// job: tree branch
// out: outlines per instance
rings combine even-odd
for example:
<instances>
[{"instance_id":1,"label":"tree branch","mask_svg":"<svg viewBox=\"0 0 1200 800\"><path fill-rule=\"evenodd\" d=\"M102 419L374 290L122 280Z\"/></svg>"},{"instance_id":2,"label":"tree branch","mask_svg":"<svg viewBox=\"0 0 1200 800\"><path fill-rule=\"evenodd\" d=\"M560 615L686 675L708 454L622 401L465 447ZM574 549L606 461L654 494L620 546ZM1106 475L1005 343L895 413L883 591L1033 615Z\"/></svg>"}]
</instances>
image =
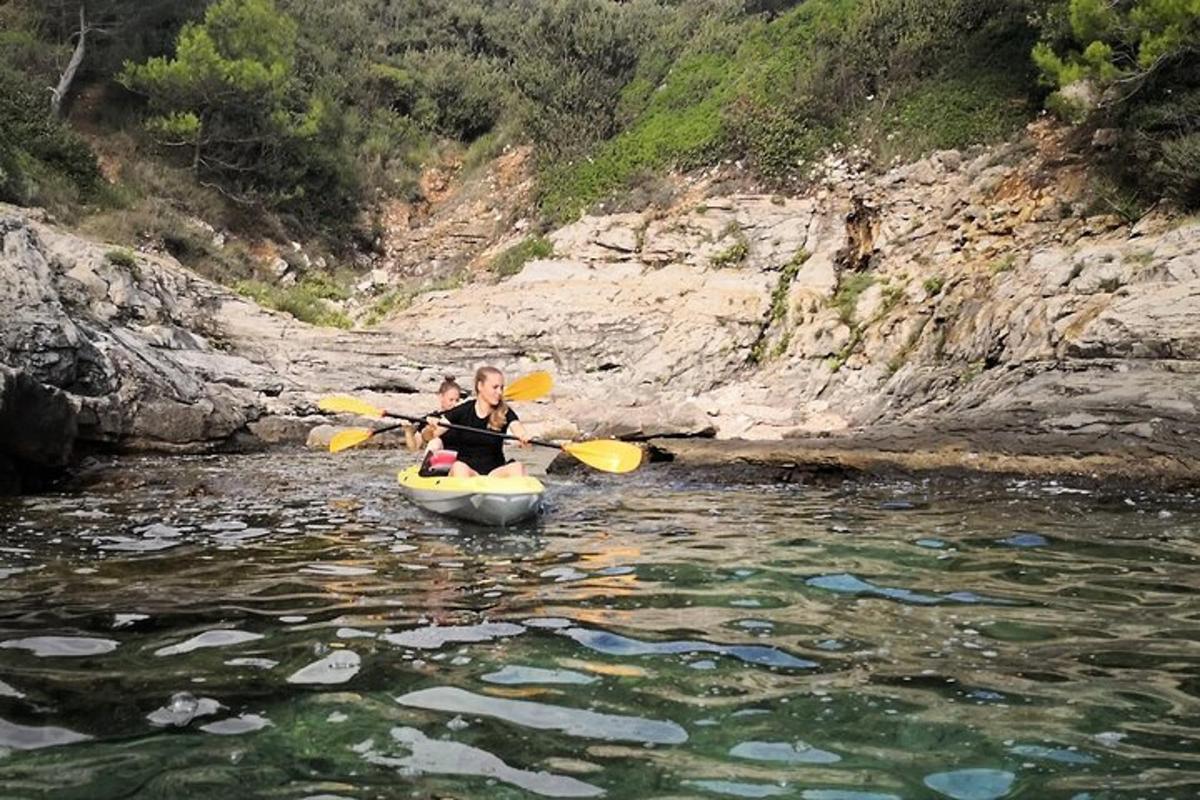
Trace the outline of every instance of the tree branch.
<instances>
[{"instance_id":1,"label":"tree branch","mask_svg":"<svg viewBox=\"0 0 1200 800\"><path fill-rule=\"evenodd\" d=\"M79 29L78 40L72 56L57 85L52 91L51 104L51 112L56 117L62 117L63 101L70 89L72 83L85 54L87 33L89 29L86 23L85 3L81 1L79 7Z\"/></svg>"}]
</instances>

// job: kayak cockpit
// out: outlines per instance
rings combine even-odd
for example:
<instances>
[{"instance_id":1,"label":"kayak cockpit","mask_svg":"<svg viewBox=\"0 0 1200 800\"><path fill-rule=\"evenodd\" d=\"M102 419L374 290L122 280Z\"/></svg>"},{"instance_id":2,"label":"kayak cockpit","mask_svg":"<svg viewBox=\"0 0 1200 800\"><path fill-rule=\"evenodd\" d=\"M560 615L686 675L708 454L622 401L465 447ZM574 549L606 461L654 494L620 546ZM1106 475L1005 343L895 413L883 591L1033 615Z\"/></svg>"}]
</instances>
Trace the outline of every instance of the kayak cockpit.
<instances>
[{"instance_id":1,"label":"kayak cockpit","mask_svg":"<svg viewBox=\"0 0 1200 800\"><path fill-rule=\"evenodd\" d=\"M462 477L436 476L420 476L418 466L413 466L399 472L398 480L402 493L417 506L433 512L489 526L504 526L524 520L536 514L540 509L545 488L539 480L530 476L498 478L486 476Z\"/></svg>"}]
</instances>

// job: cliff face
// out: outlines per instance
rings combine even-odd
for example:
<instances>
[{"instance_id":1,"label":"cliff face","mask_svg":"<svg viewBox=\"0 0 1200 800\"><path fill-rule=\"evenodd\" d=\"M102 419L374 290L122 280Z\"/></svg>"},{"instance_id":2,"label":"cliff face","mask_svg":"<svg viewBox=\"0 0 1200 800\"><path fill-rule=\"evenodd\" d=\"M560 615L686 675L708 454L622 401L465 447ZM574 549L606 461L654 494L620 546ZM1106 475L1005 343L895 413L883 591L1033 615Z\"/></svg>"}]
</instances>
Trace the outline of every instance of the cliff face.
<instances>
[{"instance_id":1,"label":"cliff face","mask_svg":"<svg viewBox=\"0 0 1200 800\"><path fill-rule=\"evenodd\" d=\"M824 184L805 196L721 195L696 182L673 210L586 218L551 233L555 257L529 263L515 276L424 295L378 330L346 333L317 329L261 309L161 258L137 254L133 262L46 224L36 213L0 206L0 378L0 446L10 477L29 464L61 465L77 440L122 449L202 450L251 443L300 440L314 423L314 398L328 391L356 391L403 412L426 411L434 384L448 371L466 378L478 363L494 362L512 374L549 367L559 382L553 397L524 414L545 433L656 436L698 435L776 442L761 452L785 460L814 447L811 436L835 434L842 448L953 451L960 455L930 464L967 464L981 452L1066 458L1094 456L1134 474L1138 463L1186 479L1200 464L1200 222L1149 215L1133 225L1085 205L1083 169L1050 130L1035 128L1023 142L971 155L949 152L879 175L861 173L845 161L827 161ZM50 416L34 425L35 408ZM421 261L416 247L404 263Z\"/></svg>"},{"instance_id":2,"label":"cliff face","mask_svg":"<svg viewBox=\"0 0 1200 800\"><path fill-rule=\"evenodd\" d=\"M1022 142L971 156L949 151L881 175L860 174L845 162L828 162L824 186L801 198L741 195L702 199L666 213L590 217L552 233L556 257L531 263L520 274L484 292L473 287L425 297L388 327L445 347L492 345L554 361L578 398L570 417L583 428L647 435L709 430L720 438L803 439L815 434L889 431L909 448L922 432L944 444L1016 453L1122 450L1131 458L1156 454L1194 464L1200 385L1200 222L1149 215L1133 225L1087 204L1083 169L1049 128L1035 127Z\"/></svg>"},{"instance_id":3,"label":"cliff face","mask_svg":"<svg viewBox=\"0 0 1200 800\"><path fill-rule=\"evenodd\" d=\"M0 364L0 488L17 489L48 469L65 465L78 444L122 450L147 449L190 452L304 439L310 427L323 418L308 418L320 393L368 386L384 392L415 392L425 370L411 355L407 342L385 335L340 332L313 328L282 314L267 311L183 269L171 259L129 254L67 234L44 222L40 214L0 205Z\"/></svg>"}]
</instances>

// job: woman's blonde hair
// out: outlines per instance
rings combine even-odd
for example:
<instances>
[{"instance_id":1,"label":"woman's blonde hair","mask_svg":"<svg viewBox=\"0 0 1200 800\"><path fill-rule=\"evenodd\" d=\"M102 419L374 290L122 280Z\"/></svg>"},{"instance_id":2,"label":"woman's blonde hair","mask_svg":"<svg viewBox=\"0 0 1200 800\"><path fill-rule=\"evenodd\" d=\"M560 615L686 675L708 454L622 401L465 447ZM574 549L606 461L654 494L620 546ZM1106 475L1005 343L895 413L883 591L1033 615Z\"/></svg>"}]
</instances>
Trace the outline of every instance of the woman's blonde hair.
<instances>
[{"instance_id":1,"label":"woman's blonde hair","mask_svg":"<svg viewBox=\"0 0 1200 800\"><path fill-rule=\"evenodd\" d=\"M502 396L499 402L489 414L487 428L498 432L503 431L506 425L509 408ZM480 397L479 388L481 383L488 377L494 375L503 379L503 373L497 368L490 366L479 367L475 374L474 385L476 396Z\"/></svg>"},{"instance_id":2,"label":"woman's blonde hair","mask_svg":"<svg viewBox=\"0 0 1200 800\"><path fill-rule=\"evenodd\" d=\"M444 378L437 391L438 396L452 389L457 390L461 398L464 393L461 387L453 376L447 375Z\"/></svg>"}]
</instances>

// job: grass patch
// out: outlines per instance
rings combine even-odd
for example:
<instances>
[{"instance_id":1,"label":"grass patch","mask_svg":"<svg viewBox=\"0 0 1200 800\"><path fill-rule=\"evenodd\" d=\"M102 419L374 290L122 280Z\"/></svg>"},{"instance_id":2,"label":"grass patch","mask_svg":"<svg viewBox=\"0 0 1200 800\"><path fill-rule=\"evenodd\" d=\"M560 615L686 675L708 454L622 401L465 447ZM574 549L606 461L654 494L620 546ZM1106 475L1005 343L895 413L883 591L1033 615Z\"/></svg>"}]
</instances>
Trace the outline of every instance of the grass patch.
<instances>
[{"instance_id":1,"label":"grass patch","mask_svg":"<svg viewBox=\"0 0 1200 800\"><path fill-rule=\"evenodd\" d=\"M832 372L836 373L843 367L858 346L861 342L863 337L863 331L862 327L856 324L850 324L851 335L845 346L835 355L826 360L826 363Z\"/></svg>"},{"instance_id":2,"label":"grass patch","mask_svg":"<svg viewBox=\"0 0 1200 800\"><path fill-rule=\"evenodd\" d=\"M751 349L750 360L754 364L764 363L768 353L768 332L775 323L786 323L790 286L800 269L810 256L808 252L801 248L782 269L778 280L772 292L767 323ZM777 357L785 353L790 343L791 332L786 330L770 351L770 357Z\"/></svg>"},{"instance_id":3,"label":"grass patch","mask_svg":"<svg viewBox=\"0 0 1200 800\"><path fill-rule=\"evenodd\" d=\"M348 290L327 274L313 273L294 285L287 287L270 285L258 280L241 280L235 286L237 292L263 306L287 313L299 320L314 325L347 329L352 328L352 322L343 312L330 306L330 301L343 300L349 296Z\"/></svg>"},{"instance_id":4,"label":"grass patch","mask_svg":"<svg viewBox=\"0 0 1200 800\"><path fill-rule=\"evenodd\" d=\"M902 301L904 293L904 286L897 284L893 284L889 282L882 285L882 303L879 315L881 317L885 315Z\"/></svg>"},{"instance_id":5,"label":"grass patch","mask_svg":"<svg viewBox=\"0 0 1200 800\"><path fill-rule=\"evenodd\" d=\"M395 313L403 310L410 305L414 296L413 293L400 289L393 289L380 296L372 305L364 319L364 325L373 326Z\"/></svg>"},{"instance_id":6,"label":"grass patch","mask_svg":"<svg viewBox=\"0 0 1200 800\"><path fill-rule=\"evenodd\" d=\"M388 317L409 307L420 295L432 292L453 290L461 287L466 281L466 273L458 273L431 282L416 289L393 289L383 294L372 304L363 321L365 326L374 326Z\"/></svg>"},{"instance_id":7,"label":"grass patch","mask_svg":"<svg viewBox=\"0 0 1200 800\"><path fill-rule=\"evenodd\" d=\"M841 281L837 290L830 302L833 307L837 309L839 316L843 322L849 325L852 323L858 300L862 293L874 283L874 277L867 273L855 273Z\"/></svg>"},{"instance_id":8,"label":"grass patch","mask_svg":"<svg viewBox=\"0 0 1200 800\"><path fill-rule=\"evenodd\" d=\"M509 248L500 254L492 261L490 268L493 273L502 278L518 274L529 260L549 258L553 256L553 244L546 238L537 235L528 237L521 242Z\"/></svg>"},{"instance_id":9,"label":"grass patch","mask_svg":"<svg viewBox=\"0 0 1200 800\"><path fill-rule=\"evenodd\" d=\"M119 248L106 251L105 257L111 264L129 269L134 269L137 265L134 255L128 249Z\"/></svg>"},{"instance_id":10,"label":"grass patch","mask_svg":"<svg viewBox=\"0 0 1200 800\"><path fill-rule=\"evenodd\" d=\"M935 296L941 293L945 284L945 279L939 276L935 276L926 279L922 285L927 294L931 296Z\"/></svg>"},{"instance_id":11,"label":"grass patch","mask_svg":"<svg viewBox=\"0 0 1200 800\"><path fill-rule=\"evenodd\" d=\"M710 262L710 266L717 268L735 267L744 262L749 252L748 245L744 237L739 234L735 242L725 250L713 256Z\"/></svg>"},{"instance_id":12,"label":"grass patch","mask_svg":"<svg viewBox=\"0 0 1200 800\"><path fill-rule=\"evenodd\" d=\"M1020 69L1002 72L977 70L967 74L941 74L916 86L900 97L891 111L882 119L883 140L880 144L880 160L885 163L896 157L906 160L918 158L934 150L961 149L973 144L1001 141L1017 131L1033 116L1025 80L1014 80L1013 75L1021 76Z\"/></svg>"},{"instance_id":13,"label":"grass patch","mask_svg":"<svg viewBox=\"0 0 1200 800\"><path fill-rule=\"evenodd\" d=\"M1010 253L1003 257L992 262L989 266L989 270L990 274L995 275L1005 272L1011 271L1015 268L1016 260L1016 254Z\"/></svg>"}]
</instances>

